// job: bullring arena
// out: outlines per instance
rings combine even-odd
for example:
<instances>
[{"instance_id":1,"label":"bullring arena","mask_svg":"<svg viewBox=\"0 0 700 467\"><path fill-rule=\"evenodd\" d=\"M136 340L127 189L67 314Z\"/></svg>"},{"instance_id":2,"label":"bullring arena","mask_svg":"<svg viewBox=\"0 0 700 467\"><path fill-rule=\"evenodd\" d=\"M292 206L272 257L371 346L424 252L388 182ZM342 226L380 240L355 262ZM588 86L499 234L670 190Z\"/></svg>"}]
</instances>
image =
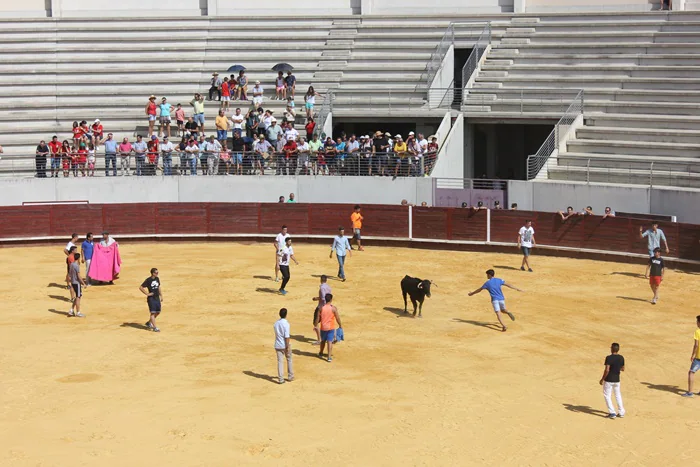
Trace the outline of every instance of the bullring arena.
<instances>
[{"instance_id":1,"label":"bullring arena","mask_svg":"<svg viewBox=\"0 0 700 467\"><path fill-rule=\"evenodd\" d=\"M677 396L683 392L693 317L687 306L700 287L693 272L668 271L658 306L649 305L650 292L640 264L538 255L531 257L535 273L522 272L512 229L524 216L535 219L543 244L577 240L585 227L589 240L634 226L630 220L587 218L561 233L549 213L490 211L492 249L456 240L448 225L459 226L460 235L474 239L486 233L486 212L456 209L367 206L365 250L347 259L347 282L333 281L338 264L327 256L331 238L352 207L340 205L182 205L179 210L199 227L200 238L187 239L171 205L55 206L3 208L3 217L31 227L27 237L50 237L69 211L82 230L109 228L121 246L122 272L113 285L93 285L84 293L84 319L68 318L69 294L61 284L65 274L63 243L18 245L0 250L1 290L6 298L1 330L3 380L3 465L281 465L336 463L348 465L654 465L694 460L697 448L690 434L698 428L692 401ZM311 321L319 274L328 274L346 332L346 341L336 346L332 364L318 358ZM622 385L628 412L626 419L608 422L598 380L611 341L621 342L627 366ZM500 333L488 300L483 294L469 298L466 293L482 285L487 268L526 291L505 291L510 308L517 316L506 333ZM273 219L288 223L299 265L293 265L287 296L280 296L272 279ZM272 326L280 307L288 307L296 381L282 385L276 383ZM399 281L406 274L432 279L438 285L424 305L422 320L404 316ZM138 287L153 266L160 269L164 298L159 334L146 331L147 310ZM428 219L433 238L450 236L441 246L426 247ZM679 225L674 250L681 252L685 230ZM413 245L404 234L410 209ZM8 239L15 228L5 223L1 235ZM128 233L126 221L140 220Z\"/></svg>"}]
</instances>

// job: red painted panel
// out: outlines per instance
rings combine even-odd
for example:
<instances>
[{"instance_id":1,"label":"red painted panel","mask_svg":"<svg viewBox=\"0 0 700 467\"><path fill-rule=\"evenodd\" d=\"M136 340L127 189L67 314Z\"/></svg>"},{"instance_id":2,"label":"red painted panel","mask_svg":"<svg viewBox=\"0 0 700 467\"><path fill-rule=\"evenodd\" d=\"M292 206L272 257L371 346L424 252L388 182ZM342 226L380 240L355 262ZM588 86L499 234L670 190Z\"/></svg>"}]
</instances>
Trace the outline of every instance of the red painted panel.
<instances>
[{"instance_id":1,"label":"red painted panel","mask_svg":"<svg viewBox=\"0 0 700 467\"><path fill-rule=\"evenodd\" d=\"M330 238L337 234L339 225L344 227L346 236L352 237L352 224L350 217L353 212L353 205L339 204L310 204L311 211L310 234L319 235L328 235Z\"/></svg>"},{"instance_id":2,"label":"red painted panel","mask_svg":"<svg viewBox=\"0 0 700 467\"><path fill-rule=\"evenodd\" d=\"M676 249L681 258L696 260L700 260L700 225L682 224L678 224L679 235L676 243L671 243L672 249Z\"/></svg>"},{"instance_id":3,"label":"red painted panel","mask_svg":"<svg viewBox=\"0 0 700 467\"><path fill-rule=\"evenodd\" d=\"M562 221L560 216L554 213L538 213L533 221L533 226L535 230L535 238L537 243L555 246L560 246L580 248L584 238L584 222L582 216L578 216L571 218L566 221ZM517 229L515 232L515 238L517 238Z\"/></svg>"},{"instance_id":4,"label":"red painted panel","mask_svg":"<svg viewBox=\"0 0 700 467\"><path fill-rule=\"evenodd\" d=\"M156 210L157 222L156 220L157 233L162 234L200 234L207 233L206 214L207 205L204 203L160 203L156 205Z\"/></svg>"},{"instance_id":5,"label":"red painted panel","mask_svg":"<svg viewBox=\"0 0 700 467\"><path fill-rule=\"evenodd\" d=\"M122 234L142 234L147 235L156 233L155 224L155 218L156 204L152 203L143 203L141 204L108 204L102 205L104 224L98 231L108 231L116 237Z\"/></svg>"},{"instance_id":6,"label":"red painted panel","mask_svg":"<svg viewBox=\"0 0 700 467\"><path fill-rule=\"evenodd\" d=\"M604 219L600 216L581 216L584 228L584 236L581 246L583 248L614 251L635 251L635 247L639 247L639 242L634 242L630 235L630 220L623 218L606 218Z\"/></svg>"},{"instance_id":7,"label":"red painted panel","mask_svg":"<svg viewBox=\"0 0 700 467\"><path fill-rule=\"evenodd\" d=\"M241 233L250 234L256 234L258 231L258 203L211 203L209 206L209 220L208 233L226 233L237 234Z\"/></svg>"},{"instance_id":8,"label":"red painted panel","mask_svg":"<svg viewBox=\"0 0 700 467\"><path fill-rule=\"evenodd\" d=\"M50 221L50 212L51 206L8 206L6 207L0 207L0 238L15 238L36 237L51 236Z\"/></svg>"},{"instance_id":9,"label":"red painted panel","mask_svg":"<svg viewBox=\"0 0 700 467\"><path fill-rule=\"evenodd\" d=\"M362 234L366 236L393 237L408 238L408 206L384 205L362 205L362 211L364 219L363 223Z\"/></svg>"},{"instance_id":10,"label":"red painted panel","mask_svg":"<svg viewBox=\"0 0 700 467\"><path fill-rule=\"evenodd\" d=\"M77 205L61 204L59 205L51 205L52 217L51 235L69 237L73 232L77 233L82 237L89 231L94 233L100 231L102 227L102 205L77 204Z\"/></svg>"},{"instance_id":11,"label":"red painted panel","mask_svg":"<svg viewBox=\"0 0 700 467\"><path fill-rule=\"evenodd\" d=\"M303 235L308 234L309 230L308 208L305 204L291 203L266 203L260 205L261 221L261 233L270 234L275 234L279 232L282 225L287 225L289 234L293 237L296 234Z\"/></svg>"},{"instance_id":12,"label":"red painted panel","mask_svg":"<svg viewBox=\"0 0 700 467\"><path fill-rule=\"evenodd\" d=\"M452 240L486 241L487 221L487 210L477 210L457 208L450 208L452 216Z\"/></svg>"},{"instance_id":13,"label":"red painted panel","mask_svg":"<svg viewBox=\"0 0 700 467\"><path fill-rule=\"evenodd\" d=\"M428 207L413 207L413 237L424 239L447 239L447 211L451 208Z\"/></svg>"},{"instance_id":14,"label":"red painted panel","mask_svg":"<svg viewBox=\"0 0 700 467\"><path fill-rule=\"evenodd\" d=\"M535 238L538 243L546 243L540 238L541 232L540 226L535 222L537 213L528 211L495 210L491 210L491 241L495 242L516 243L519 230L525 223L525 221L529 219L533 221L533 227L535 230Z\"/></svg>"}]
</instances>

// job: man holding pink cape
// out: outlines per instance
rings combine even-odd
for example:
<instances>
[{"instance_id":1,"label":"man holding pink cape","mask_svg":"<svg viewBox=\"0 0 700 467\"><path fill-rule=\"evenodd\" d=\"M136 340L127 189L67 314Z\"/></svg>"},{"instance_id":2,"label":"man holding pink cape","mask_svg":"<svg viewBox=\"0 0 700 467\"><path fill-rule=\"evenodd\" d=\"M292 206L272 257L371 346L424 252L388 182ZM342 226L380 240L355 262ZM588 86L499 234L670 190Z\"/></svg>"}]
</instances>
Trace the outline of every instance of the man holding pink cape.
<instances>
[{"instance_id":1,"label":"man holding pink cape","mask_svg":"<svg viewBox=\"0 0 700 467\"><path fill-rule=\"evenodd\" d=\"M103 232L103 238L101 242L95 245L89 273L89 277L94 280L107 283L112 284L114 280L118 278L121 265L121 261L118 243L110 236L108 232Z\"/></svg>"}]
</instances>

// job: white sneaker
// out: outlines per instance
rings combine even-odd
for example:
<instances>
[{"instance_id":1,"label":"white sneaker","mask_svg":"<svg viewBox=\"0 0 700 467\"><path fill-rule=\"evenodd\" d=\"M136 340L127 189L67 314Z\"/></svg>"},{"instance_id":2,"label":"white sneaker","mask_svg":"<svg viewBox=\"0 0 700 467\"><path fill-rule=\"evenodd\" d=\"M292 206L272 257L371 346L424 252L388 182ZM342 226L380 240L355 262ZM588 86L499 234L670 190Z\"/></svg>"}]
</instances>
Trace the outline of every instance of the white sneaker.
<instances>
[{"instance_id":1,"label":"white sneaker","mask_svg":"<svg viewBox=\"0 0 700 467\"><path fill-rule=\"evenodd\" d=\"M85 317L85 315L79 312L78 312L73 316L77 317L81 317L79 318Z\"/></svg>"}]
</instances>

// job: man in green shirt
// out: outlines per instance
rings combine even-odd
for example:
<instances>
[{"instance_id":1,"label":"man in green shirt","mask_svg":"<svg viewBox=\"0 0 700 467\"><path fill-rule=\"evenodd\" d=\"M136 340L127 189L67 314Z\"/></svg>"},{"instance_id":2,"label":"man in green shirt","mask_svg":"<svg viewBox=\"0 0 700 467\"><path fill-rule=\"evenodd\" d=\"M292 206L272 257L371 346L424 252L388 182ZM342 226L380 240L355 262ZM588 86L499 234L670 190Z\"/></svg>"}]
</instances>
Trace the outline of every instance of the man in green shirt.
<instances>
[{"instance_id":1,"label":"man in green shirt","mask_svg":"<svg viewBox=\"0 0 700 467\"><path fill-rule=\"evenodd\" d=\"M287 203L296 203L295 197L294 193L290 193L288 198Z\"/></svg>"},{"instance_id":2,"label":"man in green shirt","mask_svg":"<svg viewBox=\"0 0 700 467\"><path fill-rule=\"evenodd\" d=\"M318 134L314 134L312 140L308 143L310 150L310 161L312 168L313 175L317 175L318 171L318 153L319 149L324 145L319 139Z\"/></svg>"}]
</instances>

